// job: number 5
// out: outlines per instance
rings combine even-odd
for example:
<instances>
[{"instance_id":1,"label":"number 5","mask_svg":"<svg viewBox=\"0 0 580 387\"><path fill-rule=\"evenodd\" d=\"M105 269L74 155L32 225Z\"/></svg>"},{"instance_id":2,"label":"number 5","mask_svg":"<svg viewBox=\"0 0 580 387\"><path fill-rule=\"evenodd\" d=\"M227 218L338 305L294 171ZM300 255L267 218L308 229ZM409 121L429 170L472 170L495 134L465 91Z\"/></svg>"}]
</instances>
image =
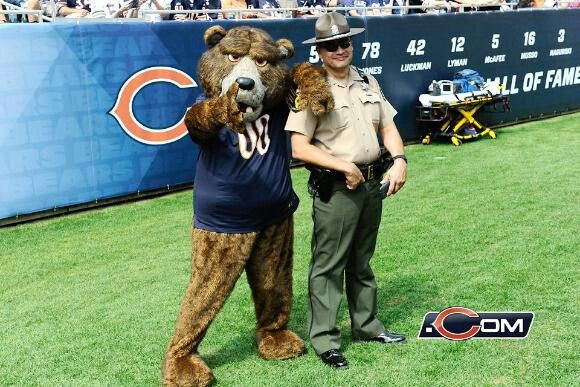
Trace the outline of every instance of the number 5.
<instances>
[{"instance_id":1,"label":"number 5","mask_svg":"<svg viewBox=\"0 0 580 387\"><path fill-rule=\"evenodd\" d=\"M318 63L320 59L318 53L316 49L316 46L312 45L314 46L311 46L309 61L311 63Z\"/></svg>"},{"instance_id":2,"label":"number 5","mask_svg":"<svg viewBox=\"0 0 580 387\"><path fill-rule=\"evenodd\" d=\"M492 41L491 46L494 50L495 49L499 47L500 39L500 34L493 34L492 37Z\"/></svg>"}]
</instances>

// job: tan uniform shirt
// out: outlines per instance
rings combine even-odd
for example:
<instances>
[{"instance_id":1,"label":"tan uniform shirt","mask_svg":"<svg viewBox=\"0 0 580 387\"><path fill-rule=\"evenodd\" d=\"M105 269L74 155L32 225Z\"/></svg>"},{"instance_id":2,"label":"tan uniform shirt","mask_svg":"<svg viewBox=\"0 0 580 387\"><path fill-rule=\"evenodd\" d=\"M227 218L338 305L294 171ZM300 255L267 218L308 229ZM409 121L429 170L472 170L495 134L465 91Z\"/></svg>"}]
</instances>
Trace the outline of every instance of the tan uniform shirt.
<instances>
[{"instance_id":1,"label":"tan uniform shirt","mask_svg":"<svg viewBox=\"0 0 580 387\"><path fill-rule=\"evenodd\" d=\"M308 137L313 145L338 158L358 164L367 164L376 161L380 155L380 149L377 134L378 130L391 123L397 112L388 101L384 99L377 81L372 75L367 75L369 83L365 83L355 68L351 65L348 81L345 83L329 76L329 81L335 104L335 109L318 120L310 109L302 111L291 111L285 127L286 131L301 133Z\"/></svg>"}]
</instances>

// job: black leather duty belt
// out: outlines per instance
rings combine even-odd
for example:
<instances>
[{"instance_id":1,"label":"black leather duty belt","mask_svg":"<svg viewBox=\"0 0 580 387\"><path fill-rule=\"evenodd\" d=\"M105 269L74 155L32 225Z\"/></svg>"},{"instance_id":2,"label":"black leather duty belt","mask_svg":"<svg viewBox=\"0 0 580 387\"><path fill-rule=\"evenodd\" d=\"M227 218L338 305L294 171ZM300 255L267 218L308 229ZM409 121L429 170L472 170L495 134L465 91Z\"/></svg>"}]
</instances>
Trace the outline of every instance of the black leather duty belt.
<instances>
[{"instance_id":1,"label":"black leather duty belt","mask_svg":"<svg viewBox=\"0 0 580 387\"><path fill-rule=\"evenodd\" d=\"M381 161L375 161L374 163L363 165L357 165L362 174L366 181L372 180L377 178L380 179L384 171Z\"/></svg>"},{"instance_id":2,"label":"black leather duty belt","mask_svg":"<svg viewBox=\"0 0 580 387\"><path fill-rule=\"evenodd\" d=\"M374 179L378 179L382 178L382 174L384 173L384 167L380 161L376 161L370 164L362 165L357 164L357 166L361 172L366 182ZM341 172L333 171L335 178L342 181L345 179L345 175Z\"/></svg>"}]
</instances>

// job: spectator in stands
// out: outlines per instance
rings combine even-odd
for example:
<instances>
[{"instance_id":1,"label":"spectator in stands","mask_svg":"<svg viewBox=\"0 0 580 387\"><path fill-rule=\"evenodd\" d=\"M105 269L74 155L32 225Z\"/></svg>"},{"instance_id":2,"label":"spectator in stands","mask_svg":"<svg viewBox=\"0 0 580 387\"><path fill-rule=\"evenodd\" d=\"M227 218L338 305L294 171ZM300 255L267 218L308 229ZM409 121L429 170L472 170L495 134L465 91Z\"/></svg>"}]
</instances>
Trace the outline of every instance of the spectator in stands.
<instances>
[{"instance_id":1,"label":"spectator in stands","mask_svg":"<svg viewBox=\"0 0 580 387\"><path fill-rule=\"evenodd\" d=\"M50 0L28 0L25 4L24 8L34 10L41 10L43 15L48 17L52 17L52 8ZM38 17L34 15L27 15L28 22L32 23L38 21ZM58 17L58 12L56 14ZM58 7L55 8L58 9Z\"/></svg>"},{"instance_id":2,"label":"spectator in stands","mask_svg":"<svg viewBox=\"0 0 580 387\"><path fill-rule=\"evenodd\" d=\"M1 12L6 9L7 9L4 5L0 4L0 24L4 23L8 22L7 21L6 17L4 13Z\"/></svg>"},{"instance_id":3,"label":"spectator in stands","mask_svg":"<svg viewBox=\"0 0 580 387\"><path fill-rule=\"evenodd\" d=\"M507 10L512 9L507 5L505 0L455 0L456 3L459 3L460 8L463 4L464 7L459 9L460 13L462 11L466 12L473 11L488 11L503 10Z\"/></svg>"},{"instance_id":4,"label":"spectator in stands","mask_svg":"<svg viewBox=\"0 0 580 387\"><path fill-rule=\"evenodd\" d=\"M246 0L222 0L222 9L233 9L248 10L248 4ZM252 12L241 12L240 14L241 18L255 18ZM233 19L238 18L237 13L233 12L226 12L225 17L229 19Z\"/></svg>"},{"instance_id":5,"label":"spectator in stands","mask_svg":"<svg viewBox=\"0 0 580 387\"><path fill-rule=\"evenodd\" d=\"M454 1L442 0L424 0L422 5L426 6L425 13L444 13L451 12L455 10L459 10L460 4ZM484 0L480 2L486 2Z\"/></svg>"},{"instance_id":6,"label":"spectator in stands","mask_svg":"<svg viewBox=\"0 0 580 387\"><path fill-rule=\"evenodd\" d=\"M520 0L517 5L517 8L552 8L556 6L555 2L552 0Z\"/></svg>"},{"instance_id":7,"label":"spectator in stands","mask_svg":"<svg viewBox=\"0 0 580 387\"><path fill-rule=\"evenodd\" d=\"M171 10L191 10L220 9L225 8L220 0L172 0L170 6ZM198 20L223 19L225 14L221 13L193 14L195 13L185 14L172 14L170 17L171 20Z\"/></svg>"},{"instance_id":8,"label":"spectator in stands","mask_svg":"<svg viewBox=\"0 0 580 387\"><path fill-rule=\"evenodd\" d=\"M194 9L193 3L188 0L172 0L170 4L170 9L177 11L190 10ZM192 20L194 15L192 14L184 14L174 13L169 16L169 20Z\"/></svg>"},{"instance_id":9,"label":"spectator in stands","mask_svg":"<svg viewBox=\"0 0 580 387\"><path fill-rule=\"evenodd\" d=\"M444 0L410 0L408 5L417 6L421 5L425 8L418 8L410 9L408 13L412 14L419 13L428 13L433 14L450 12L458 10L460 6L459 2ZM464 2L466 3L470 1L480 3L484 2L489 0L465 0Z\"/></svg>"},{"instance_id":10,"label":"spectator in stands","mask_svg":"<svg viewBox=\"0 0 580 387\"><path fill-rule=\"evenodd\" d=\"M280 6L277 0L248 0L248 9L280 9ZM284 16L283 12L255 12L254 15L258 18L270 18L275 17L279 18Z\"/></svg>"},{"instance_id":11,"label":"spectator in stands","mask_svg":"<svg viewBox=\"0 0 580 387\"><path fill-rule=\"evenodd\" d=\"M57 0L56 3L57 12L57 16L60 16L72 18L80 18L89 16L91 11L90 4L89 0Z\"/></svg>"},{"instance_id":12,"label":"spectator in stands","mask_svg":"<svg viewBox=\"0 0 580 387\"><path fill-rule=\"evenodd\" d=\"M405 6L405 0L391 0L393 1L389 4L394 7L401 6ZM391 12L393 14L403 14L403 9L392 9Z\"/></svg>"},{"instance_id":13,"label":"spectator in stands","mask_svg":"<svg viewBox=\"0 0 580 387\"><path fill-rule=\"evenodd\" d=\"M137 17L137 13L139 6L139 0L130 0L126 1L122 0L92 0L91 5L91 13L90 17L95 18L133 18Z\"/></svg>"},{"instance_id":14,"label":"spectator in stands","mask_svg":"<svg viewBox=\"0 0 580 387\"><path fill-rule=\"evenodd\" d=\"M3 18L4 22L9 22L13 23L18 22L18 23L23 22L27 20L25 14L11 14L9 15L0 13L0 20ZM27 1L25 0L4 0L5 2L15 6L21 8L25 9ZM0 5L0 10L3 9L9 10L16 8L11 8L7 6Z\"/></svg>"},{"instance_id":15,"label":"spectator in stands","mask_svg":"<svg viewBox=\"0 0 580 387\"><path fill-rule=\"evenodd\" d=\"M142 18L148 21L160 21L168 18L168 15L152 14L143 15L144 10L170 10L170 1L166 0L140 0L140 3L138 13L138 17Z\"/></svg>"},{"instance_id":16,"label":"spectator in stands","mask_svg":"<svg viewBox=\"0 0 580 387\"><path fill-rule=\"evenodd\" d=\"M357 16L362 15L373 16L377 15L390 14L390 10L382 8L389 5L389 0L340 0L337 6L342 7L357 7L372 8L371 10L367 10L357 9L349 10L348 13L349 16ZM338 0L331 0L331 4L332 3Z\"/></svg>"},{"instance_id":17,"label":"spectator in stands","mask_svg":"<svg viewBox=\"0 0 580 387\"><path fill-rule=\"evenodd\" d=\"M571 0L573 1L561 2L560 4L560 8L580 8L580 0Z\"/></svg>"},{"instance_id":18,"label":"spectator in stands","mask_svg":"<svg viewBox=\"0 0 580 387\"><path fill-rule=\"evenodd\" d=\"M221 0L194 0L194 9L199 10L222 9L222 5ZM193 19L200 20L221 19L225 18L224 17L223 13L215 13L197 14Z\"/></svg>"},{"instance_id":19,"label":"spectator in stands","mask_svg":"<svg viewBox=\"0 0 580 387\"><path fill-rule=\"evenodd\" d=\"M324 13L322 9L326 7L336 7L339 0L297 0L297 7L302 8L309 8L306 10L296 12L295 17L317 17Z\"/></svg>"}]
</instances>

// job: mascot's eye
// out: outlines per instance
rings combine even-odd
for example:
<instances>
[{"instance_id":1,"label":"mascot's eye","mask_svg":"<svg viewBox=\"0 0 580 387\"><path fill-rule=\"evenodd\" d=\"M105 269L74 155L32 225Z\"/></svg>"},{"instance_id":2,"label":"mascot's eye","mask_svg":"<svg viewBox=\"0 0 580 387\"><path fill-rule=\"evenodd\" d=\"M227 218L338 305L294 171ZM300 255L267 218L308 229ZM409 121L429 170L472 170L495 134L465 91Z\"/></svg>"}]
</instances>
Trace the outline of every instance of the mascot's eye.
<instances>
[{"instance_id":1,"label":"mascot's eye","mask_svg":"<svg viewBox=\"0 0 580 387\"><path fill-rule=\"evenodd\" d=\"M239 62L240 58L240 56L232 54L229 54L228 57L228 59L232 62L237 63L235 62Z\"/></svg>"},{"instance_id":2,"label":"mascot's eye","mask_svg":"<svg viewBox=\"0 0 580 387\"><path fill-rule=\"evenodd\" d=\"M256 59L255 61L256 65L260 67L264 67L268 62L266 60L262 59Z\"/></svg>"}]
</instances>

